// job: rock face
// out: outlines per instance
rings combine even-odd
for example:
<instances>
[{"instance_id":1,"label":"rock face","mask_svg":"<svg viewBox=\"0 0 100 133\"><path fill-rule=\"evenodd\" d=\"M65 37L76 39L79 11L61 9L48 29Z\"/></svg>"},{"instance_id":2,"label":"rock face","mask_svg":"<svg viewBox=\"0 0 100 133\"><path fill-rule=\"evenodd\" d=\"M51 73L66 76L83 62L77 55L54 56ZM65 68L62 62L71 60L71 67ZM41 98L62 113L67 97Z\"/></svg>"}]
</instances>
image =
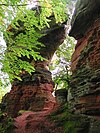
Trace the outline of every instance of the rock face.
<instances>
[{"instance_id":1,"label":"rock face","mask_svg":"<svg viewBox=\"0 0 100 133\"><path fill-rule=\"evenodd\" d=\"M63 133L62 131L62 127L58 126L60 127L57 126L57 121L56 123L48 118L46 117L52 112L48 111L50 112L46 111L40 111L38 112L28 112L24 113L20 116L16 118L15 119L15 125L16 127L15 132L18 133L23 133L21 132L26 133L53 133L58 132Z\"/></svg>"},{"instance_id":2,"label":"rock face","mask_svg":"<svg viewBox=\"0 0 100 133\"><path fill-rule=\"evenodd\" d=\"M76 7L76 12L74 13L73 20L74 20L72 28L69 34L77 39L77 43L75 48L75 52L73 53L72 60L71 68L73 73L72 75L71 84L71 91L70 89L72 96L72 109L75 114L86 115L84 116L90 117L88 128L89 130L84 133L99 133L100 129L100 10L98 10L98 7L100 7L100 1L97 0L95 1L92 0L90 1L86 0L88 4L86 6L84 1L82 7L83 8ZM86 25L87 22L90 25ZM76 26L80 25L79 26L79 27ZM93 5L91 4L94 3ZM87 7L89 6L90 8ZM98 6L97 4L98 2ZM93 20L92 18L93 16ZM78 31L79 29L79 33Z\"/></svg>"},{"instance_id":3,"label":"rock face","mask_svg":"<svg viewBox=\"0 0 100 133\"><path fill-rule=\"evenodd\" d=\"M61 45L65 38L66 34L65 30L65 26L63 24L61 25L54 25L57 26L50 29L48 29L45 36L41 37L39 41L43 43L45 46L46 47L41 47L38 52L40 52L40 54L48 60L44 61L34 61L35 72L30 75L25 72L24 70L20 75L22 81L15 80L12 85L11 91L4 96L2 102L2 108L1 106L2 111L14 118L17 117L14 124L15 124L16 129L15 132L18 133L49 133L58 132L58 129L60 132L60 128L58 127L57 126L57 132L53 123L48 120L46 120L47 115L48 115L56 108L57 104L55 98L52 94L54 86L54 82L52 81L52 77L51 73L48 68L49 63L54 53L60 45ZM32 62L33 58L29 60L25 57L20 58L23 60L28 60L26 61ZM22 112L24 112L25 113L18 117L17 116ZM29 111L30 112L25 112L27 111Z\"/></svg>"},{"instance_id":4,"label":"rock face","mask_svg":"<svg viewBox=\"0 0 100 133\"><path fill-rule=\"evenodd\" d=\"M52 80L52 76L48 68L49 63L54 53L57 49L63 42L65 38L66 34L65 29L66 31L65 26L64 24L60 24L60 25L53 22L53 25L51 25L51 28L46 28L41 31L37 31L40 32L41 32L41 34L45 32L45 35L38 39L40 40L37 40L45 45L44 47L39 46L41 47L36 51L41 53L39 54L46 59L48 60L44 61L34 61L30 54L30 59L24 56L21 57L21 59L30 62L28 63L32 63L36 70L35 71L35 72L30 75L25 72L24 70L20 75L22 81L15 80L12 86L10 93L6 94L2 101L2 111L4 111L8 114L14 117L16 117L17 116L19 111L22 110L41 111L47 110L50 109L50 110L53 109L56 103L55 99L52 95L54 84ZM8 26L8 32L12 32L13 34L12 40L13 39L19 34L24 32L23 27L24 24L20 21L20 22L18 21L19 24L22 29L21 28L20 33L13 28L10 29ZM51 22L53 21L52 19Z\"/></svg>"},{"instance_id":5,"label":"rock face","mask_svg":"<svg viewBox=\"0 0 100 133\"><path fill-rule=\"evenodd\" d=\"M42 68L42 70L39 70L39 69L31 76L27 74L23 74L23 82L19 82L19 81L14 82L11 90L10 93L6 94L6 95L3 99L2 103L6 104L5 105L5 111L12 116L15 117L17 116L19 111L22 110L40 111L42 110L53 109L55 105L56 104L55 99L52 94L53 89L54 85L51 78L51 73L49 71ZM35 76L37 75L36 73L38 70L38 78ZM38 80L39 76L41 77L40 81Z\"/></svg>"},{"instance_id":6,"label":"rock face","mask_svg":"<svg viewBox=\"0 0 100 133\"><path fill-rule=\"evenodd\" d=\"M94 0L96 1L92 0L83 0L85 1L81 0L77 0L77 1L74 13L72 20L71 26L72 25L69 35L74 37L75 39L79 39L83 37L84 37L85 32L87 31L90 26L92 26L93 22L97 19L95 18L99 18L97 17L100 16L100 0Z\"/></svg>"},{"instance_id":7,"label":"rock face","mask_svg":"<svg viewBox=\"0 0 100 133\"><path fill-rule=\"evenodd\" d=\"M57 118L61 118L60 122L55 123L55 121L51 121L46 117L54 110L57 105L55 99L52 95L54 84L52 81L51 74L47 68L48 62L35 62L36 73L35 71L31 76L26 73L21 74L22 82L16 81L13 83L11 92L5 95L2 102L2 110L3 110L13 117L16 117L14 123L16 127L15 132L18 133L54 133L56 132L63 133L64 122L68 123L65 128L69 126L69 129L64 133L73 133L74 130L71 127L70 122L75 122L74 129L79 133L100 133L100 9L99 11L100 4L100 0L85 0L87 1L78 0L78 4L75 11L72 24L72 28L70 32L70 35L76 38L78 42L76 46L75 51L72 57L72 63L71 68L73 73L70 85L71 85L71 89L70 89L72 97L70 101L73 114L69 119L68 117L68 113L58 109L58 114ZM64 27L60 27L50 32L40 40L44 43L46 47L40 51L43 56L50 60L54 52L63 41L65 36L65 31ZM18 112L20 113L26 110L30 110L28 112L24 112L21 116L18 116ZM61 112L65 112L63 118ZM50 47L48 46L50 42Z\"/></svg>"},{"instance_id":8,"label":"rock face","mask_svg":"<svg viewBox=\"0 0 100 133\"><path fill-rule=\"evenodd\" d=\"M100 115L100 32L100 19L99 19L95 21L94 26L87 32L85 37L78 41L75 52L74 53L72 59L72 66L73 74L71 84L72 89L71 90L72 96L76 98L76 106L75 104L76 111L80 111L78 112L83 113L90 115Z\"/></svg>"}]
</instances>

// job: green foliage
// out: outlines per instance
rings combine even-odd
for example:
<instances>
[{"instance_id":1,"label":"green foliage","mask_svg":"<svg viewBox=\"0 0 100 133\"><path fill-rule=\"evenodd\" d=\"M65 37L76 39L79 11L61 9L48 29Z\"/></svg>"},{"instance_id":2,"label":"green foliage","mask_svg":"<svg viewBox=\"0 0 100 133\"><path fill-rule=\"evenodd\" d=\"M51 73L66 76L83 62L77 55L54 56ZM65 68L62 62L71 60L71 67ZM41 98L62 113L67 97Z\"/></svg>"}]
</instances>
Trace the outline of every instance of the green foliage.
<instances>
[{"instance_id":1,"label":"green foliage","mask_svg":"<svg viewBox=\"0 0 100 133\"><path fill-rule=\"evenodd\" d=\"M75 129L75 122L68 120L70 121L66 121L64 125L64 132L62 133L77 133Z\"/></svg>"},{"instance_id":2,"label":"green foliage","mask_svg":"<svg viewBox=\"0 0 100 133\"><path fill-rule=\"evenodd\" d=\"M59 127L63 127L63 133L76 133L76 128L79 124L79 123L78 119L76 123L76 118L74 118L75 116L71 114L71 113L68 107L68 104L67 103L59 107L56 111L52 113L49 117L51 120L56 122L58 126L59 124Z\"/></svg>"},{"instance_id":3,"label":"green foliage","mask_svg":"<svg viewBox=\"0 0 100 133\"><path fill-rule=\"evenodd\" d=\"M58 49L56 52L56 59L54 59L54 60L51 64L50 68L54 74L54 78L53 76L54 81L57 85L56 84L56 89L67 89L69 88L69 84L71 75L70 64L71 66L71 57L74 50L75 45L74 42L75 41L74 38L72 38L68 36L67 36L65 41L64 42Z\"/></svg>"},{"instance_id":4,"label":"green foliage","mask_svg":"<svg viewBox=\"0 0 100 133\"><path fill-rule=\"evenodd\" d=\"M4 91L0 86L0 104L2 99L2 98L5 94L7 90L4 89Z\"/></svg>"},{"instance_id":5,"label":"green foliage","mask_svg":"<svg viewBox=\"0 0 100 133\"><path fill-rule=\"evenodd\" d=\"M44 1L40 1L40 4L42 8L41 7L40 22L41 26L45 27L46 24L48 28L49 26L50 28L49 22L52 21L48 18L53 15L54 15L55 21L57 23L62 23L66 21L68 17L67 10L66 11L67 7L66 9L66 4L68 0L67 1L65 0L61 1L63 0L55 0L57 1L53 0L42 0Z\"/></svg>"},{"instance_id":6,"label":"green foliage","mask_svg":"<svg viewBox=\"0 0 100 133\"><path fill-rule=\"evenodd\" d=\"M0 133L9 133L13 132L14 127L13 122L13 118L9 117L9 116L6 115L8 114L5 114L0 111Z\"/></svg>"},{"instance_id":7,"label":"green foliage","mask_svg":"<svg viewBox=\"0 0 100 133\"><path fill-rule=\"evenodd\" d=\"M4 55L2 55L3 59L1 62L2 62L3 66L2 71L8 74L11 82L16 78L20 80L19 74L24 70L31 74L34 70L34 69L33 65L28 62L24 60L21 60L21 57L26 57L30 60L31 56L33 59L34 60L44 60L44 58L37 52L36 52L39 48L45 46L39 42L38 41L40 37L44 35L39 32L44 28L47 27L49 28L50 26L50 21L51 23L50 16L52 16L54 13L55 23L61 23L65 21L66 19L66 10L65 12L66 6L65 1L57 0L56 2L53 0L45 0L39 1L39 5L41 8L41 9L37 11L35 10L28 10L27 7L27 3L30 1L25 0L22 2L19 0L13 0L7 1L1 0L0 5L0 10L1 18L0 16L1 21L0 24L1 32L3 32L4 36L4 38L7 44L7 48ZM4 12L1 11L4 10Z\"/></svg>"},{"instance_id":8,"label":"green foliage","mask_svg":"<svg viewBox=\"0 0 100 133\"><path fill-rule=\"evenodd\" d=\"M10 83L7 77L7 75L4 75L2 72L0 75L1 80L0 81L0 104L1 102L2 98L9 90L10 92Z\"/></svg>"}]
</instances>

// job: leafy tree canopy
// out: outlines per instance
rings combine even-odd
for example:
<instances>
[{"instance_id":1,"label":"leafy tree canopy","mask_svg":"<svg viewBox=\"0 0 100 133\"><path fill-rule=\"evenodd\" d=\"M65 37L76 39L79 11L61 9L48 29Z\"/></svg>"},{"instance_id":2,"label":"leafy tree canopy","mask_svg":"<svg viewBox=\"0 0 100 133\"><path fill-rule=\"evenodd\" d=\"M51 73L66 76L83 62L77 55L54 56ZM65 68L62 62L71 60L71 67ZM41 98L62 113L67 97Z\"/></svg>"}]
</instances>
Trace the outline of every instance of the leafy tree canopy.
<instances>
[{"instance_id":1,"label":"leafy tree canopy","mask_svg":"<svg viewBox=\"0 0 100 133\"><path fill-rule=\"evenodd\" d=\"M0 53L0 63L1 61L3 66L2 71L8 73L10 79L12 82L14 78L21 80L19 76L17 76L21 73L22 69L23 69L29 73L33 72L34 71L34 67L28 62L26 61L22 61L20 58L23 56L27 56L25 57L30 58L30 54L32 56L34 60L44 60L44 58L40 56L40 54L39 53L34 51L34 49L39 49L39 46L43 46L44 45L37 41L41 35L38 31L41 31L44 27L50 28L50 26L49 24L51 20L50 21L50 17L53 13L55 20L55 22L58 23L63 23L66 19L68 16L66 13L66 2L68 2L68 0L41 0L37 1L33 0L34 1L24 0L1 0L0 5L0 25L1 33L3 33L5 41L6 41L7 47L5 54ZM28 10L29 6L29 5L33 4L38 5L37 7L37 10ZM25 34L19 32L23 30L24 32L25 30ZM41 10L38 9L40 6L41 8ZM13 33L8 31L12 31L13 29ZM38 11L38 15L36 15L37 13Z\"/></svg>"}]
</instances>

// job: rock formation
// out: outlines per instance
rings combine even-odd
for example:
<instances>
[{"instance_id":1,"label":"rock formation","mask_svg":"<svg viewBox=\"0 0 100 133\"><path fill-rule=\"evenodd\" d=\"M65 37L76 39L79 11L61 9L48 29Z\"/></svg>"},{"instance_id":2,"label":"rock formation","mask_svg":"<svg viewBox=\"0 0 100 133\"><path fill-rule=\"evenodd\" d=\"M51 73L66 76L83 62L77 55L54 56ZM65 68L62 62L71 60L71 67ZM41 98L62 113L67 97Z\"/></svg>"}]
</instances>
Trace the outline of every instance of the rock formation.
<instances>
[{"instance_id":1,"label":"rock formation","mask_svg":"<svg viewBox=\"0 0 100 133\"><path fill-rule=\"evenodd\" d=\"M53 123L46 119L46 116L50 114L55 108L57 105L55 98L52 94L54 86L54 82L52 81L52 77L51 73L48 68L49 63L54 53L57 49L63 42L65 38L66 34L65 30L65 25L63 24L58 25L60 24L53 23L53 27L46 29L45 36L43 36L38 40L41 42L45 45L45 47L41 47L39 51L42 56L43 57L47 59L48 60L42 61L34 61L35 73L34 71L31 75L26 72L23 71L20 75L22 81L19 81L15 79L12 85L11 91L4 96L2 100L2 106L1 108L3 112L8 113L6 114L12 117L15 118L15 125L16 129L15 132L18 133L44 133L51 133L56 132L56 130ZM33 60L31 57L29 61L26 57L21 57L22 60L26 60L30 62ZM8 32L12 32L15 30L10 28ZM17 117L19 114L23 114L21 116ZM18 35L18 33L17 32L14 36ZM58 131L61 128L57 128ZM22 32L24 31L19 31ZM43 32L45 31L40 31Z\"/></svg>"},{"instance_id":2,"label":"rock formation","mask_svg":"<svg viewBox=\"0 0 100 133\"><path fill-rule=\"evenodd\" d=\"M72 20L72 28L69 34L77 39L77 43L75 48L75 52L73 54L72 59L72 63L71 67L73 74L72 73L71 85L72 103L73 112L76 114L83 114L87 117L90 117L90 121L88 125L88 131L84 132L87 133L95 133L93 132L99 133L100 129L100 1L98 0L94 1L94 0L89 1L89 0L84 1L80 0L81 1L78 1L76 5L76 9Z\"/></svg>"},{"instance_id":3,"label":"rock formation","mask_svg":"<svg viewBox=\"0 0 100 133\"><path fill-rule=\"evenodd\" d=\"M71 86L70 91L72 96L69 102L70 102L71 111L70 118L68 113L64 108L63 110L62 105L59 109L58 107L57 118L61 118L59 121L55 120L51 121L47 116L51 114L51 112L55 109L56 103L55 99L52 95L54 84L52 80L50 71L47 69L48 63L47 61L41 62L35 62L36 71L30 75L26 73L21 74L22 82L16 80L13 84L10 93L6 94L2 102L2 109L6 111L10 116L14 117L18 116L18 113L23 115L16 118L14 123L16 128L15 131L17 133L54 133L56 132L63 133L64 124L66 123L66 129L65 133L73 133L75 128L77 133L100 133L100 9L100 0L78 0L72 21L72 27L70 31L69 35L74 37L77 41L76 47L72 57L72 62L71 66L72 72L72 76L70 84ZM58 47L63 41L65 36L65 30L63 26L58 27L54 29L47 33L48 34L39 40L44 43L46 47L40 50L41 55L49 60L52 58L53 54ZM71 123L74 123L74 128L72 128Z\"/></svg>"},{"instance_id":4,"label":"rock formation","mask_svg":"<svg viewBox=\"0 0 100 133\"><path fill-rule=\"evenodd\" d=\"M16 117L17 116L19 111L22 110L40 111L44 110L48 110L48 107L51 111L54 107L56 102L55 103L55 99L52 94L54 86L54 84L52 80L52 76L50 71L48 69L48 63L51 59L55 51L64 40L65 38L65 29L64 25L62 25L51 31L44 36L39 40L43 43L44 43L45 47L41 48L40 52L42 56L46 58L49 61L36 61L34 64L35 70L36 68L35 72L30 75L25 72L24 74L24 72L20 75L22 79L22 81L15 80L12 85L12 87L10 93L6 94L2 101L3 106L2 107L3 111L4 110L10 115L14 117Z\"/></svg>"}]
</instances>

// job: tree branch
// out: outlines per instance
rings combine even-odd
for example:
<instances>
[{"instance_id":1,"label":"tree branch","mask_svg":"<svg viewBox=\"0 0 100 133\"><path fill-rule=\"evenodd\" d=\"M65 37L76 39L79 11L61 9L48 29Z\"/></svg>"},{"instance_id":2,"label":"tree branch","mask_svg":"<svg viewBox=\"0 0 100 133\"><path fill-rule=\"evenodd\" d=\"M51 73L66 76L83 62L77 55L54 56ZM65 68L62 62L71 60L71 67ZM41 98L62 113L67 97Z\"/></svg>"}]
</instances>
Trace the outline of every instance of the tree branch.
<instances>
[{"instance_id":1,"label":"tree branch","mask_svg":"<svg viewBox=\"0 0 100 133\"><path fill-rule=\"evenodd\" d=\"M30 4L26 4L18 5L14 5L4 4L0 4L0 6L26 6Z\"/></svg>"},{"instance_id":2,"label":"tree branch","mask_svg":"<svg viewBox=\"0 0 100 133\"><path fill-rule=\"evenodd\" d=\"M21 4L15 5L13 4L9 5L11 4L6 4L2 3L1 5L0 3L0 6L26 6L31 4ZM37 1L33 1L36 2L41 2L39 0L35 0Z\"/></svg>"}]
</instances>

